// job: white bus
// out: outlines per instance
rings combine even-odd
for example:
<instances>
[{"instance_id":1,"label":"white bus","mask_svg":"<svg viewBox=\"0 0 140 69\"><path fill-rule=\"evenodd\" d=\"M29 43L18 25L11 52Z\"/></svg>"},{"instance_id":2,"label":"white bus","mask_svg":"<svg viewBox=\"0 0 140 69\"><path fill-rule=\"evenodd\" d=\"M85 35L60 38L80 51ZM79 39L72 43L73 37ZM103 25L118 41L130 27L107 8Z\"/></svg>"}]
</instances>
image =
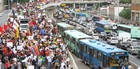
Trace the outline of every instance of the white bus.
<instances>
[{"instance_id":1,"label":"white bus","mask_svg":"<svg viewBox=\"0 0 140 69\"><path fill-rule=\"evenodd\" d=\"M25 31L26 33L29 26L29 20L27 19L20 19L20 28L19 26L20 32L21 32Z\"/></svg>"}]
</instances>

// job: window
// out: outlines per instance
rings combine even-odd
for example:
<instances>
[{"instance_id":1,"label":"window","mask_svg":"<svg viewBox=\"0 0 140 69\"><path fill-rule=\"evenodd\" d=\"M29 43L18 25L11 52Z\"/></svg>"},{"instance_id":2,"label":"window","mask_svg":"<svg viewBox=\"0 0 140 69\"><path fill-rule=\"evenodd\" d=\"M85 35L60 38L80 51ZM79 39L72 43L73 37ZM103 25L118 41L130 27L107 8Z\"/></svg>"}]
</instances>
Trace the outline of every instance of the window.
<instances>
[{"instance_id":1,"label":"window","mask_svg":"<svg viewBox=\"0 0 140 69\"><path fill-rule=\"evenodd\" d=\"M86 46L84 44L84 52L86 52Z\"/></svg>"},{"instance_id":2,"label":"window","mask_svg":"<svg viewBox=\"0 0 140 69\"><path fill-rule=\"evenodd\" d=\"M99 51L97 51L97 60L98 58L101 62L102 60L102 53Z\"/></svg>"},{"instance_id":3,"label":"window","mask_svg":"<svg viewBox=\"0 0 140 69\"><path fill-rule=\"evenodd\" d=\"M76 39L72 37L71 38L71 42L74 44L76 44Z\"/></svg>"},{"instance_id":4,"label":"window","mask_svg":"<svg viewBox=\"0 0 140 69\"><path fill-rule=\"evenodd\" d=\"M103 28L104 28L104 25L99 23L96 23L96 26Z\"/></svg>"},{"instance_id":5,"label":"window","mask_svg":"<svg viewBox=\"0 0 140 69\"><path fill-rule=\"evenodd\" d=\"M121 30L127 32L131 33L129 32L131 32L131 28L129 28L118 26L118 28L116 29Z\"/></svg>"},{"instance_id":6,"label":"window","mask_svg":"<svg viewBox=\"0 0 140 69\"><path fill-rule=\"evenodd\" d=\"M93 54L92 50L94 49L90 48L89 49L89 54L92 55Z\"/></svg>"},{"instance_id":7,"label":"window","mask_svg":"<svg viewBox=\"0 0 140 69\"><path fill-rule=\"evenodd\" d=\"M28 25L20 25L21 28L28 28Z\"/></svg>"},{"instance_id":8,"label":"window","mask_svg":"<svg viewBox=\"0 0 140 69\"><path fill-rule=\"evenodd\" d=\"M87 47L87 54L90 54L90 49L91 48Z\"/></svg>"},{"instance_id":9,"label":"window","mask_svg":"<svg viewBox=\"0 0 140 69\"><path fill-rule=\"evenodd\" d=\"M97 50L94 50L94 54L93 54L96 59L97 57Z\"/></svg>"}]
</instances>

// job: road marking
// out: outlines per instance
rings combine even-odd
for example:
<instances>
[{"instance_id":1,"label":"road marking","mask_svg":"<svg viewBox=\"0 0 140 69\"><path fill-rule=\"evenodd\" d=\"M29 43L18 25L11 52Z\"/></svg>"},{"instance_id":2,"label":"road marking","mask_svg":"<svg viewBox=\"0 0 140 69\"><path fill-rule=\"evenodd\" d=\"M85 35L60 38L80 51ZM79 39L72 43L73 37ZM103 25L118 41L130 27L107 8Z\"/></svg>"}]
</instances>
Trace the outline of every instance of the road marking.
<instances>
[{"instance_id":1,"label":"road marking","mask_svg":"<svg viewBox=\"0 0 140 69\"><path fill-rule=\"evenodd\" d=\"M130 60L129 61L129 62L135 65L135 67L136 65L138 69L139 65Z\"/></svg>"}]
</instances>

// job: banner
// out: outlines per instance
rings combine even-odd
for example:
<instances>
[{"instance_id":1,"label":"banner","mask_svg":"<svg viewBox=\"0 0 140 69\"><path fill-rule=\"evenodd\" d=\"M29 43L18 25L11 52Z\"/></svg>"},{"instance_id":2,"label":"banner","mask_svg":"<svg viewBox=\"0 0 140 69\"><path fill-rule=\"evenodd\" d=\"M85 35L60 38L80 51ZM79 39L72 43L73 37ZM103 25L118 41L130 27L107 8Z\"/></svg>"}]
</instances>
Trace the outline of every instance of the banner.
<instances>
[{"instance_id":1,"label":"banner","mask_svg":"<svg viewBox=\"0 0 140 69\"><path fill-rule=\"evenodd\" d=\"M7 47L11 48L13 45L13 43L11 42L7 42Z\"/></svg>"}]
</instances>

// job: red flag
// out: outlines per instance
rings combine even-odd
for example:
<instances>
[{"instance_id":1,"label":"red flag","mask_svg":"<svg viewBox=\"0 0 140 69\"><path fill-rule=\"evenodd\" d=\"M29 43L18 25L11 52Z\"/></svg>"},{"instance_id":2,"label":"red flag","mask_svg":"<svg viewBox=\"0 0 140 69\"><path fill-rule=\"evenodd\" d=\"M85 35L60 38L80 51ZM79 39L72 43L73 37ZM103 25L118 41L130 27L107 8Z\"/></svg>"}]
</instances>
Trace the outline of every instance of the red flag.
<instances>
[{"instance_id":1,"label":"red flag","mask_svg":"<svg viewBox=\"0 0 140 69\"><path fill-rule=\"evenodd\" d=\"M0 31L3 35L4 33L3 27L1 27L0 25Z\"/></svg>"},{"instance_id":2,"label":"red flag","mask_svg":"<svg viewBox=\"0 0 140 69\"><path fill-rule=\"evenodd\" d=\"M4 30L7 30L8 29L8 25L5 25L4 23Z\"/></svg>"}]
</instances>

